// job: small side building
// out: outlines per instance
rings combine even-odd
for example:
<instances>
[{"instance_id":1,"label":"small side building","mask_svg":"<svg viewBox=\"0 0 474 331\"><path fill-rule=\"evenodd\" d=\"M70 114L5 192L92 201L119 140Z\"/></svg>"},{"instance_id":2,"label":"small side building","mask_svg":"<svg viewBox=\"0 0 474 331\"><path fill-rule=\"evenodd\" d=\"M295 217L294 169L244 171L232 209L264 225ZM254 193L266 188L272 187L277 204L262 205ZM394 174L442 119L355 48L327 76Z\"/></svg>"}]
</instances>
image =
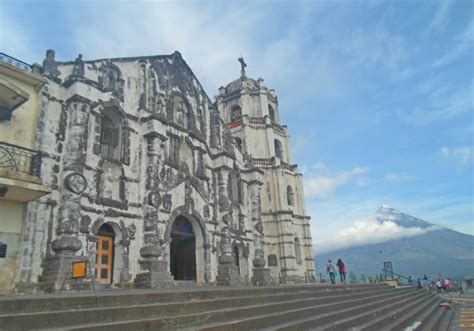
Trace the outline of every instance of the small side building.
<instances>
[{"instance_id":1,"label":"small side building","mask_svg":"<svg viewBox=\"0 0 474 331\"><path fill-rule=\"evenodd\" d=\"M15 283L18 258L20 251L20 236L22 232L29 233L29 229L23 228L22 222L24 215L26 203L51 192L50 188L44 186L40 177L41 155L35 148L36 136L40 98L38 97L40 88L46 83L45 79L28 64L0 52L0 293L12 290Z\"/></svg>"}]
</instances>

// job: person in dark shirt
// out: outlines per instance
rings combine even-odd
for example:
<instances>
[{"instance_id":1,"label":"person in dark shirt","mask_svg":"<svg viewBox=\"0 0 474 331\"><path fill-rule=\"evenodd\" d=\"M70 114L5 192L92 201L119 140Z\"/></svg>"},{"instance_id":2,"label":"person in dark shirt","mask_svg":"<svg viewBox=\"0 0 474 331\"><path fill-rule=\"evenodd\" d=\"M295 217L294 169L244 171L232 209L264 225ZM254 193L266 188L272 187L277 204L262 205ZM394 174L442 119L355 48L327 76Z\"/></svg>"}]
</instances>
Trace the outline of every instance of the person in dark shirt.
<instances>
[{"instance_id":1,"label":"person in dark shirt","mask_svg":"<svg viewBox=\"0 0 474 331\"><path fill-rule=\"evenodd\" d=\"M341 283L345 283L346 277L346 271L345 266L341 259L339 258L337 263L336 266L338 267L340 279Z\"/></svg>"}]
</instances>

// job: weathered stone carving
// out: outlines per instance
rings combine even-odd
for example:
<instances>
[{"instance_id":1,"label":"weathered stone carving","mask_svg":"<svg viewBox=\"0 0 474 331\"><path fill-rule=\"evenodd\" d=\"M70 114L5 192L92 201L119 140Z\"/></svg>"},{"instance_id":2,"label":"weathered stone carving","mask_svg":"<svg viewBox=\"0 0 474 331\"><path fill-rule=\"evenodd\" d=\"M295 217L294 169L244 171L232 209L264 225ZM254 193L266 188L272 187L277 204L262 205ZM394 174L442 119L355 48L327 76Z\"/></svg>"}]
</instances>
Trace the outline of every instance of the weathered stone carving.
<instances>
[{"instance_id":1,"label":"weathered stone carving","mask_svg":"<svg viewBox=\"0 0 474 331\"><path fill-rule=\"evenodd\" d=\"M85 215L86 216L82 216L80 224L80 232L85 234L89 233L89 226L91 222L91 220L89 216Z\"/></svg>"},{"instance_id":2,"label":"weathered stone carving","mask_svg":"<svg viewBox=\"0 0 474 331\"><path fill-rule=\"evenodd\" d=\"M73 76L82 77L84 76L85 68L84 63L82 59L82 54L79 54L74 63L73 72L72 74Z\"/></svg>"},{"instance_id":3,"label":"weathered stone carving","mask_svg":"<svg viewBox=\"0 0 474 331\"><path fill-rule=\"evenodd\" d=\"M230 213L226 213L228 214L223 215L222 220L225 225L225 226L230 227L232 226L232 215Z\"/></svg>"},{"instance_id":4,"label":"weathered stone carving","mask_svg":"<svg viewBox=\"0 0 474 331\"><path fill-rule=\"evenodd\" d=\"M229 228L226 226L221 229L221 239L219 247L220 249L220 254L218 260L219 264L218 268L217 285L232 285L240 283L240 277L238 267L234 266L233 263L231 237Z\"/></svg>"},{"instance_id":5,"label":"weathered stone carving","mask_svg":"<svg viewBox=\"0 0 474 331\"><path fill-rule=\"evenodd\" d=\"M85 177L81 174L76 172L75 173L71 173L67 175L64 181L65 186L71 191L77 194L81 194L82 193L86 190L87 186L87 181Z\"/></svg>"},{"instance_id":6,"label":"weathered stone carving","mask_svg":"<svg viewBox=\"0 0 474 331\"><path fill-rule=\"evenodd\" d=\"M121 73L119 68L115 65L110 62L109 63L105 63L101 66L99 70L102 74L99 78L99 84L104 92L113 92L113 95L123 101L123 90L124 82L121 77Z\"/></svg>"},{"instance_id":7,"label":"weathered stone carving","mask_svg":"<svg viewBox=\"0 0 474 331\"><path fill-rule=\"evenodd\" d=\"M234 146L234 141L230 133L230 130L226 129L223 133L223 147L227 154L231 156L233 156L235 155Z\"/></svg>"},{"instance_id":8,"label":"weathered stone carving","mask_svg":"<svg viewBox=\"0 0 474 331\"><path fill-rule=\"evenodd\" d=\"M163 197L163 208L166 212L170 212L171 211L172 203L172 196L169 194L165 194Z\"/></svg>"},{"instance_id":9,"label":"weathered stone carving","mask_svg":"<svg viewBox=\"0 0 474 331\"><path fill-rule=\"evenodd\" d=\"M206 220L209 220L210 218L210 209L208 205L204 205L203 210L203 215Z\"/></svg>"},{"instance_id":10,"label":"weathered stone carving","mask_svg":"<svg viewBox=\"0 0 474 331\"><path fill-rule=\"evenodd\" d=\"M159 193L160 192L150 192L148 196L148 204L154 207L159 208L161 204L161 197Z\"/></svg>"},{"instance_id":11,"label":"weathered stone carving","mask_svg":"<svg viewBox=\"0 0 474 331\"><path fill-rule=\"evenodd\" d=\"M227 173L223 170L220 170L218 174L218 192L219 196L218 200L219 206L219 211L223 212L229 210L230 206L228 195L227 179L228 179Z\"/></svg>"},{"instance_id":12,"label":"weathered stone carving","mask_svg":"<svg viewBox=\"0 0 474 331\"><path fill-rule=\"evenodd\" d=\"M43 62L42 74L47 77L55 81L61 81L57 78L59 77L61 73L58 69L57 62L56 64L55 57L55 51L49 48L46 52L46 57Z\"/></svg>"},{"instance_id":13,"label":"weathered stone carving","mask_svg":"<svg viewBox=\"0 0 474 331\"><path fill-rule=\"evenodd\" d=\"M213 148L221 148L221 144L220 125L221 125L220 120L220 115L217 109L212 109L210 113L210 146Z\"/></svg>"},{"instance_id":14,"label":"weathered stone carving","mask_svg":"<svg viewBox=\"0 0 474 331\"><path fill-rule=\"evenodd\" d=\"M127 228L129 235L129 240L131 240L135 239L136 228L135 224L132 224L127 227Z\"/></svg>"}]
</instances>

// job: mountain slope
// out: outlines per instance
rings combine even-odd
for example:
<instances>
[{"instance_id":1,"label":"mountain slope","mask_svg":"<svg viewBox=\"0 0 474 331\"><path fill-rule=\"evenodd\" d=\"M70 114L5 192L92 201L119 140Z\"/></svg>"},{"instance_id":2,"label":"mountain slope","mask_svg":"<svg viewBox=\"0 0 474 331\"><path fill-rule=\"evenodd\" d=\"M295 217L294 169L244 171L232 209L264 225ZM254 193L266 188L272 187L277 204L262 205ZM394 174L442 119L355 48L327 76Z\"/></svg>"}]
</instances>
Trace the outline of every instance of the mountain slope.
<instances>
[{"instance_id":1,"label":"mountain slope","mask_svg":"<svg viewBox=\"0 0 474 331\"><path fill-rule=\"evenodd\" d=\"M416 278L426 273L434 279L440 273L452 278L460 278L466 275L474 275L474 236L461 233L450 229L439 227L433 224L398 211L383 205L376 214L376 219L380 222L391 221L405 228L416 227L431 230L422 234L411 237L376 244L347 248L326 253L315 255L317 272L325 275L325 267L327 260L341 258L346 264L348 271L352 271L358 275L364 274L372 276L381 272L383 261L392 261L394 272Z\"/></svg>"}]
</instances>

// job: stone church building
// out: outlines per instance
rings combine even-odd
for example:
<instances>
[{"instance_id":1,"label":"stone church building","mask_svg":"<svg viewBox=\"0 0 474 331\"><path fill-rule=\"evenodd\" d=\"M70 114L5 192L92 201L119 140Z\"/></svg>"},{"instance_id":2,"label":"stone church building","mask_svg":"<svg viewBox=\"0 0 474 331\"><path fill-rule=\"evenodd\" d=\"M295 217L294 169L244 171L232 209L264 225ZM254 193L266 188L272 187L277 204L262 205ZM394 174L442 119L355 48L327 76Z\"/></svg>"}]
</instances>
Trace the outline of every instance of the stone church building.
<instances>
[{"instance_id":1,"label":"stone church building","mask_svg":"<svg viewBox=\"0 0 474 331\"><path fill-rule=\"evenodd\" d=\"M81 55L73 62L57 62L53 51L49 50L43 63L42 73L47 82L41 89L36 148L42 153L41 176L44 185L51 187L51 193L28 203L23 223L16 275L17 289L41 287L50 291L60 289L74 261L89 261L97 283L107 286L149 288L165 286L181 281L222 285L295 283L315 281L309 218L305 213L302 176L292 162L288 130L280 121L277 94L264 85L263 79L254 80L246 76L245 63L242 58L240 77L220 89L212 101L178 51L170 55L83 61Z\"/></svg>"}]
</instances>

